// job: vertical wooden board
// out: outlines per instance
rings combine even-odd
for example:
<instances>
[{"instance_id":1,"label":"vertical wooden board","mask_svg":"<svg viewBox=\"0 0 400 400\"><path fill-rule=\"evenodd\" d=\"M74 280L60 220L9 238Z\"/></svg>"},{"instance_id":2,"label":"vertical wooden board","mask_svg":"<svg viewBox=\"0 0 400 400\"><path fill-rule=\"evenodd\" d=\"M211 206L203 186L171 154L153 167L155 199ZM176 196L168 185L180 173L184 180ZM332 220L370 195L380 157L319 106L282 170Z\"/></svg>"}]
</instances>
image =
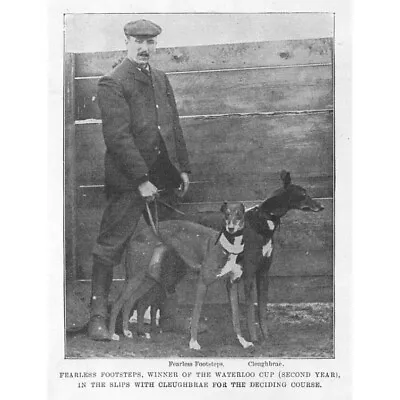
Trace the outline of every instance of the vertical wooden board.
<instances>
[{"instance_id":1,"label":"vertical wooden board","mask_svg":"<svg viewBox=\"0 0 400 400\"><path fill-rule=\"evenodd\" d=\"M293 68L267 69L251 69L216 71L211 72L170 75L169 79L174 90L179 114L183 116L218 114L282 111L312 110L329 109L333 107L332 76L332 66L302 66ZM100 111L96 100L97 92L97 79L78 79L76 83L76 114L78 120L100 118Z\"/></svg>"},{"instance_id":2,"label":"vertical wooden board","mask_svg":"<svg viewBox=\"0 0 400 400\"><path fill-rule=\"evenodd\" d=\"M104 184L104 158L106 149L102 132L102 124L83 124L76 126L76 149L77 155L76 159L77 167L77 185L99 185Z\"/></svg>"},{"instance_id":3,"label":"vertical wooden board","mask_svg":"<svg viewBox=\"0 0 400 400\"><path fill-rule=\"evenodd\" d=\"M299 64L319 64L332 62L332 38L327 38L315 39L260 42L185 47L159 48L151 63L156 67L167 72L176 72L211 69L236 68L266 66L289 66ZM76 75L80 77L95 76L101 76L109 71L126 56L126 51L115 51L111 52L81 53L76 55L77 59L77 68Z\"/></svg>"},{"instance_id":4,"label":"vertical wooden board","mask_svg":"<svg viewBox=\"0 0 400 400\"><path fill-rule=\"evenodd\" d=\"M75 61L74 54L65 54L64 65L64 159L64 247L66 274L68 280L74 280L76 276L76 207L76 198L75 143L75 116L74 112L75 104L74 78L75 72Z\"/></svg>"}]
</instances>

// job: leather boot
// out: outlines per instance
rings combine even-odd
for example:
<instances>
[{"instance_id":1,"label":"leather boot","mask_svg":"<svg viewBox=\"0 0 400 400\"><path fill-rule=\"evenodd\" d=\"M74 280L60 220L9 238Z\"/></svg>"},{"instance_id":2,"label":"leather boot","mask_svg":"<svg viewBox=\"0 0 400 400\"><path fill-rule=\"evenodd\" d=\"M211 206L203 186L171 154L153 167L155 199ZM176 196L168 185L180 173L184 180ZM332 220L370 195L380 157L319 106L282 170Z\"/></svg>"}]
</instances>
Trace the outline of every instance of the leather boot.
<instances>
[{"instance_id":1,"label":"leather boot","mask_svg":"<svg viewBox=\"0 0 400 400\"><path fill-rule=\"evenodd\" d=\"M178 314L178 297L176 292L167 294L167 296L161 304L160 311L160 318L159 323L160 327L163 332L183 332L188 333L190 330L190 318L186 318ZM200 321L199 326L198 333L201 333L207 331L207 328L206 324Z\"/></svg>"},{"instance_id":2,"label":"leather boot","mask_svg":"<svg viewBox=\"0 0 400 400\"><path fill-rule=\"evenodd\" d=\"M94 340L101 341L110 340L110 337L107 326L108 308L108 298L113 276L113 267L94 261L93 265L92 274L92 292L90 308L90 319L87 332L89 337Z\"/></svg>"}]
</instances>

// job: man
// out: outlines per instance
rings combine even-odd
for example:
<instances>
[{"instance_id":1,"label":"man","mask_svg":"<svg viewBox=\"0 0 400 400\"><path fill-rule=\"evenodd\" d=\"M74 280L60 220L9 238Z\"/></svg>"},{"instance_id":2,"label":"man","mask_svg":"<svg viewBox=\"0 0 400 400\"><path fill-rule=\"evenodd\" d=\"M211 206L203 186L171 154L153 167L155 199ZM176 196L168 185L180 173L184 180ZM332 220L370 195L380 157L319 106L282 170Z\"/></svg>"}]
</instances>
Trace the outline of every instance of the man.
<instances>
[{"instance_id":1,"label":"man","mask_svg":"<svg viewBox=\"0 0 400 400\"><path fill-rule=\"evenodd\" d=\"M93 251L92 290L90 319L88 329L88 336L95 340L110 340L106 324L108 297L113 275L113 268L120 263L127 244L134 231L145 208L145 202L153 200L160 189L169 192L176 188L180 196L184 196L189 187L189 176L190 170L187 151L171 86L165 73L150 67L149 61L156 50L157 38L162 29L152 21L141 20L127 23L124 28L127 51L127 57L110 73L99 80L98 89L98 102L101 112L103 134L106 146L105 163L105 184L108 203L102 218L99 235ZM176 297L169 296L171 307L176 308ZM165 316L173 314L166 304Z\"/></svg>"}]
</instances>

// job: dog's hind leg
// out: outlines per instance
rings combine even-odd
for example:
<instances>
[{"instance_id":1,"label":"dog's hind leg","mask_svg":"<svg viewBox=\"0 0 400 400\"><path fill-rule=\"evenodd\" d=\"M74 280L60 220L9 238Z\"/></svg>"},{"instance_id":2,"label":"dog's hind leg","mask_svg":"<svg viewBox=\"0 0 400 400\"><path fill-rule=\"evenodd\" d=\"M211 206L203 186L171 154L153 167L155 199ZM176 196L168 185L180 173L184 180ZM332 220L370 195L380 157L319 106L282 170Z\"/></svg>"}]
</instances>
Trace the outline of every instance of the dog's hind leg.
<instances>
[{"instance_id":1,"label":"dog's hind leg","mask_svg":"<svg viewBox=\"0 0 400 400\"><path fill-rule=\"evenodd\" d=\"M150 329L151 332L157 332L158 329L157 324L157 314L159 311L162 303L166 295L165 294L164 289L160 287L156 287L157 293L155 301L152 303L150 311L151 324Z\"/></svg>"},{"instance_id":2,"label":"dog's hind leg","mask_svg":"<svg viewBox=\"0 0 400 400\"><path fill-rule=\"evenodd\" d=\"M153 332L157 332L157 313L159 309L160 305L159 303L155 303L151 305L150 312L150 331Z\"/></svg>"},{"instance_id":3,"label":"dog's hind leg","mask_svg":"<svg viewBox=\"0 0 400 400\"><path fill-rule=\"evenodd\" d=\"M148 306L148 302L147 302L142 298L138 300L136 308L137 314L137 325L136 332L138 336L145 336L144 325L144 318L146 310ZM125 331L124 329L124 335L128 337L131 337L127 328Z\"/></svg>"},{"instance_id":4,"label":"dog's hind leg","mask_svg":"<svg viewBox=\"0 0 400 400\"><path fill-rule=\"evenodd\" d=\"M189 348L195 350L200 350L201 348L197 340L198 327L199 323L202 306L207 292L207 285L203 281L202 277L199 275L196 294L195 304L192 317L191 324L191 338L189 344Z\"/></svg>"},{"instance_id":5,"label":"dog's hind leg","mask_svg":"<svg viewBox=\"0 0 400 400\"><path fill-rule=\"evenodd\" d=\"M245 340L241 333L240 320L239 300L238 297L238 284L236 283L231 284L228 280L227 286L231 307L232 315L232 319L234 331L242 347L246 349L253 346L253 343Z\"/></svg>"},{"instance_id":6,"label":"dog's hind leg","mask_svg":"<svg viewBox=\"0 0 400 400\"><path fill-rule=\"evenodd\" d=\"M132 338L133 336L132 332L128 328L129 319L129 315L134 305L137 301L154 287L157 283L152 279L145 277L143 281L140 282L140 286L136 290L132 290L130 298L124 303L123 308L123 318L122 322L123 326L123 332L125 337ZM141 317L139 317L139 309L137 310L138 320L139 325L139 318L142 318L142 326L143 324L143 320L144 312L140 309ZM140 301L139 306L140 308Z\"/></svg>"},{"instance_id":7,"label":"dog's hind leg","mask_svg":"<svg viewBox=\"0 0 400 400\"><path fill-rule=\"evenodd\" d=\"M245 280L244 285L244 291L246 303L247 317L247 325L251 341L256 343L257 339L257 335L255 323L255 314L254 295L253 295L255 288L255 278Z\"/></svg>"},{"instance_id":8,"label":"dog's hind leg","mask_svg":"<svg viewBox=\"0 0 400 400\"><path fill-rule=\"evenodd\" d=\"M267 319L267 312L268 292L269 282L268 269L262 269L257 271L256 275L257 289L258 311L258 316L263 342L267 339L268 334Z\"/></svg>"},{"instance_id":9,"label":"dog's hind leg","mask_svg":"<svg viewBox=\"0 0 400 400\"><path fill-rule=\"evenodd\" d=\"M113 305L110 313L109 330L110 338L113 340L119 340L119 336L115 333L115 329L117 317L123 306L131 297L132 293L134 293L141 285L143 280L136 278L132 278L127 281L124 287L119 296ZM134 302L131 306L133 307Z\"/></svg>"}]
</instances>

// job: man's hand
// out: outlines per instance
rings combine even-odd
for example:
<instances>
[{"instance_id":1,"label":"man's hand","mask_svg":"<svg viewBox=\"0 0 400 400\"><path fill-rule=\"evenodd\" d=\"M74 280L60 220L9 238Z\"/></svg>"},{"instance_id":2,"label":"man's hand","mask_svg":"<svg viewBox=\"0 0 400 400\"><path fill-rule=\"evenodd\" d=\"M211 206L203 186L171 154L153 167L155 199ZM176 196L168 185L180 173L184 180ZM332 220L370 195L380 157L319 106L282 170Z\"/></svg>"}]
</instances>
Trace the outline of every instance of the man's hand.
<instances>
[{"instance_id":1,"label":"man's hand","mask_svg":"<svg viewBox=\"0 0 400 400\"><path fill-rule=\"evenodd\" d=\"M183 197L187 192L189 187L190 182L189 180L189 176L186 172L182 172L180 175L183 183L183 187L178 191L178 195L179 197Z\"/></svg>"},{"instance_id":2,"label":"man's hand","mask_svg":"<svg viewBox=\"0 0 400 400\"><path fill-rule=\"evenodd\" d=\"M149 201L154 200L155 196L157 195L157 191L158 191L157 187L153 185L150 181L145 181L138 186L139 193L140 193L142 197Z\"/></svg>"}]
</instances>

